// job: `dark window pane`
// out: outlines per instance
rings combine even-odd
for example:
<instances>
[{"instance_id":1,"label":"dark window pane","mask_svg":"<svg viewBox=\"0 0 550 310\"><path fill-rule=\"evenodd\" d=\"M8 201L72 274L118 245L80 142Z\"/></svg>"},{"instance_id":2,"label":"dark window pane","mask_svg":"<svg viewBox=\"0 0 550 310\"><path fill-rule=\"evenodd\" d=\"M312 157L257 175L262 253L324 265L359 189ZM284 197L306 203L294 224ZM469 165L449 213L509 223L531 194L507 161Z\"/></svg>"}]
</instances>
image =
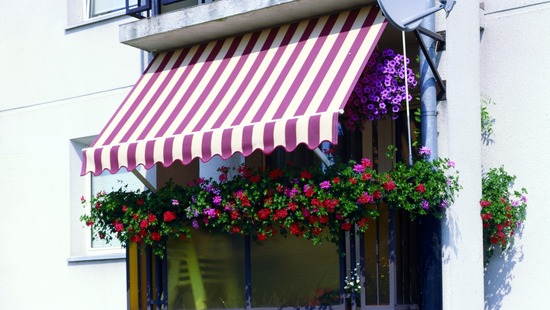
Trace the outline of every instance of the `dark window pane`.
<instances>
[{"instance_id":1,"label":"dark window pane","mask_svg":"<svg viewBox=\"0 0 550 310\"><path fill-rule=\"evenodd\" d=\"M328 242L318 245L313 245L311 241L294 237L284 238L280 236L275 236L259 244L252 242L251 247L251 273L252 295L252 307L313 306L340 304L339 289L339 260L335 245Z\"/></svg>"},{"instance_id":2,"label":"dark window pane","mask_svg":"<svg viewBox=\"0 0 550 310\"><path fill-rule=\"evenodd\" d=\"M169 308L173 310L182 309L241 308L245 308L245 275L244 242L243 236L217 235L193 231L193 237L188 240L172 240L167 244Z\"/></svg>"}]
</instances>

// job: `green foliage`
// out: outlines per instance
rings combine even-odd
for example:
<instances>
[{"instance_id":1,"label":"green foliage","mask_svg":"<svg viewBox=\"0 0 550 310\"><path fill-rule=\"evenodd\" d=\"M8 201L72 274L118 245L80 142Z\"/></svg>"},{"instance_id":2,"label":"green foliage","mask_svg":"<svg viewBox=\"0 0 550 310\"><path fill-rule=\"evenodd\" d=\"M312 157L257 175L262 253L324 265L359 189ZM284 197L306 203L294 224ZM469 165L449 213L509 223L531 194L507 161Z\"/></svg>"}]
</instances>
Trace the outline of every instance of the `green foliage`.
<instances>
[{"instance_id":1,"label":"green foliage","mask_svg":"<svg viewBox=\"0 0 550 310\"><path fill-rule=\"evenodd\" d=\"M481 103L481 131L482 139L485 143L489 143L493 141L491 135L495 132L493 131L494 119L490 115L488 109L489 105L496 105L489 97L482 96Z\"/></svg>"},{"instance_id":2,"label":"green foliage","mask_svg":"<svg viewBox=\"0 0 550 310\"><path fill-rule=\"evenodd\" d=\"M421 156L413 166L398 164L394 170L379 175L373 168L371 161L365 158L359 162L337 163L323 170L319 167L308 168L291 167L267 171L251 170L241 165L232 178L228 167L221 167L218 180L199 179L184 187L170 182L156 192L134 192L123 189L109 193L99 193L90 200L92 207L90 213L80 218L92 227L96 238L105 238L108 242L114 233L124 246L131 242L152 246L155 255L163 256L167 238L190 238L194 230L200 229L215 233L222 233L250 235L260 242L275 234L287 236L299 236L317 243L324 241L338 242L341 233L356 227L364 233L370 223L378 217L377 206L402 208L410 212L412 217L431 214L437 216L453 201L453 195L459 190L457 172L446 175L454 165L449 161L440 159L430 162ZM83 200L84 207L90 206Z\"/></svg>"},{"instance_id":3,"label":"green foliage","mask_svg":"<svg viewBox=\"0 0 550 310\"><path fill-rule=\"evenodd\" d=\"M496 247L500 247L504 252L513 244L514 236L525 220L525 215L527 204L526 189L514 190L513 186L516 176L510 175L502 166L498 168L492 168L484 174L482 181L482 197L480 201L485 250L485 262L488 263L493 254Z\"/></svg>"}]
</instances>

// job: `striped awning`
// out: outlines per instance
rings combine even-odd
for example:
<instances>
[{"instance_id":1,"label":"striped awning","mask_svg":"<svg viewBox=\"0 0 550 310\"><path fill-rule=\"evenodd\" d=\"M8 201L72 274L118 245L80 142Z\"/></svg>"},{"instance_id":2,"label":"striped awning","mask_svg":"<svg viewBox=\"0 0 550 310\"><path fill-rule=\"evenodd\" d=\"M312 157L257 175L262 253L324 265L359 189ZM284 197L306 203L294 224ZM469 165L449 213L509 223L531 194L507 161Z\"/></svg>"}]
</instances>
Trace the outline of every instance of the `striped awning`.
<instances>
[{"instance_id":1,"label":"striped awning","mask_svg":"<svg viewBox=\"0 0 550 310\"><path fill-rule=\"evenodd\" d=\"M337 115L343 108L386 23L378 7L367 7L329 16L322 17L160 54L156 56L90 148L83 150L82 175L91 172L98 176L105 168L113 173L124 167L130 170L141 164L148 168L158 163L168 166L177 160L185 164L198 157L205 161L216 155L226 158L237 152L248 155L258 148L269 154L278 145L289 151L304 142L311 150L324 141L337 142Z\"/></svg>"}]
</instances>

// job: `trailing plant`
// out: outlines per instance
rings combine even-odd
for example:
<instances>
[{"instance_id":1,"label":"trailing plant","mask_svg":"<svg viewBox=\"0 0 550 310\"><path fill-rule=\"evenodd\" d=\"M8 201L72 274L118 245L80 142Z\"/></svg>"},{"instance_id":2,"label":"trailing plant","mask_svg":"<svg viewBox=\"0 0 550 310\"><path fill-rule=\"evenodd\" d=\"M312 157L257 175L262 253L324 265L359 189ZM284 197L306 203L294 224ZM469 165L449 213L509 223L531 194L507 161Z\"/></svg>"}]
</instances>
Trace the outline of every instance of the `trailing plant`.
<instances>
[{"instance_id":1,"label":"trailing plant","mask_svg":"<svg viewBox=\"0 0 550 310\"><path fill-rule=\"evenodd\" d=\"M490 98L486 96L482 96L481 103L481 129L482 141L487 144L493 141L491 135L494 133L493 128L494 120L489 113L488 108L489 105L496 105Z\"/></svg>"},{"instance_id":2,"label":"trailing plant","mask_svg":"<svg viewBox=\"0 0 550 310\"><path fill-rule=\"evenodd\" d=\"M347 128L353 130L362 129L366 121L378 120L383 115L391 115L392 119L396 119L402 104L407 98L405 83L405 63L409 65L409 59L400 54L395 53L392 49L386 49L382 51L374 50L365 67L363 72L354 88L352 93L348 100L343 113L340 117L342 124ZM411 68L406 68L408 87L413 89L417 84L417 79ZM409 93L409 101L412 97Z\"/></svg>"},{"instance_id":3,"label":"trailing plant","mask_svg":"<svg viewBox=\"0 0 550 310\"><path fill-rule=\"evenodd\" d=\"M184 187L170 182L155 192L128 191L124 188L108 193L102 192L92 197L89 202L82 200L84 207L92 205L91 212L80 219L93 228L94 238L104 238L108 243L114 234L124 246L131 242L150 245L156 255L164 255L166 240L170 238L192 238L193 231L201 229L214 233L250 235L260 243L274 234L303 237L317 243L326 240L337 243L342 231L348 231L355 227L364 232L372 221L377 218L376 204L386 203L389 207L406 209L413 217L430 214L440 216L442 210L450 204L459 188L457 172L453 170L454 164L444 159L429 162L422 155L413 166L398 164L394 170L380 174L373 169L372 162L366 157L359 162L337 163L324 169L317 167L308 168L288 167L284 169L254 170L241 166L232 178L228 167L220 167L218 179L199 179Z\"/></svg>"},{"instance_id":4,"label":"trailing plant","mask_svg":"<svg viewBox=\"0 0 550 310\"><path fill-rule=\"evenodd\" d=\"M483 229L485 256L485 262L488 263L496 248L500 247L502 251L507 250L513 243L515 235L520 228L525 220L525 215L527 204L527 189L514 190L513 186L516 176L511 175L502 167L489 169L484 175L482 181L482 197L480 201Z\"/></svg>"},{"instance_id":5,"label":"trailing plant","mask_svg":"<svg viewBox=\"0 0 550 310\"><path fill-rule=\"evenodd\" d=\"M401 162L396 163L393 170L389 174L401 190L388 192L385 198L389 204L396 206L409 212L409 214L413 219L417 216L432 215L438 218L442 218L442 211L454 202L454 193L456 193L462 188L459 184L458 173L454 174L441 173L444 171L455 168L455 163L445 158L438 158L428 162L428 158L431 154L431 150L426 147L422 147L418 150L420 156L411 166ZM388 155L391 157L395 149L390 147Z\"/></svg>"}]
</instances>

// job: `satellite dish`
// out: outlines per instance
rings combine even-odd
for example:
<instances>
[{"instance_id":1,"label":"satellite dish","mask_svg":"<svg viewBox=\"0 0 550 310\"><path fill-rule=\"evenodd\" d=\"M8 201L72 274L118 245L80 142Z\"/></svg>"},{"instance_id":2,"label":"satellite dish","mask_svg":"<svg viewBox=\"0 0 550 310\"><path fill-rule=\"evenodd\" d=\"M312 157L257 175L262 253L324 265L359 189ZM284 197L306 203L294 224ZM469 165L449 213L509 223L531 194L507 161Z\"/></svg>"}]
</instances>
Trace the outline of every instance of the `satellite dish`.
<instances>
[{"instance_id":1,"label":"satellite dish","mask_svg":"<svg viewBox=\"0 0 550 310\"><path fill-rule=\"evenodd\" d=\"M423 18L444 8L448 15L452 9L456 1L454 0L441 0L438 5L430 8L426 8L426 0L377 0L378 3L388 21L395 27L403 31L408 32L412 31L419 27Z\"/></svg>"}]
</instances>

